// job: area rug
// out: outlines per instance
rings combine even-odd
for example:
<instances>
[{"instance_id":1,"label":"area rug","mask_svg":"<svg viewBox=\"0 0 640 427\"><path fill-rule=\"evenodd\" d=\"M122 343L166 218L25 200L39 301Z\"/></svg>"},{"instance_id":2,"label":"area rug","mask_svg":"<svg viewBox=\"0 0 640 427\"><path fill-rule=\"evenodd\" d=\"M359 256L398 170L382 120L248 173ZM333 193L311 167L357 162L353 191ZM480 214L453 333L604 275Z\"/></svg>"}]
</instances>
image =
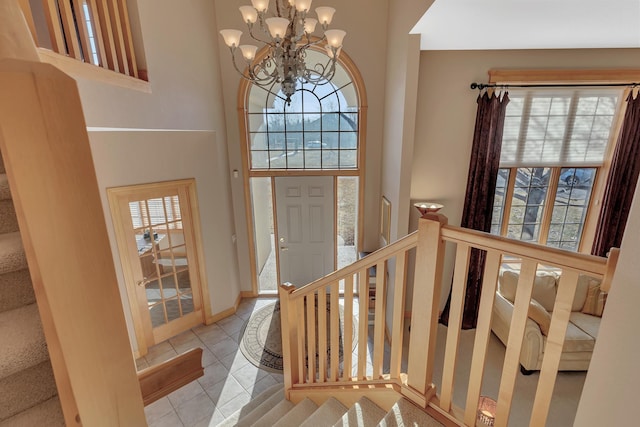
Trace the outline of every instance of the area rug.
<instances>
[{"instance_id":1,"label":"area rug","mask_svg":"<svg viewBox=\"0 0 640 427\"><path fill-rule=\"evenodd\" d=\"M240 349L245 357L255 366L273 372L282 372L283 366L280 314L280 305L277 300L254 312L242 329L240 336ZM342 364L344 352L343 348L344 310L341 304L339 310L340 315L339 354L339 359ZM353 349L357 347L357 320L353 318ZM329 313L330 305L327 301L327 313ZM331 349L328 341L327 347L330 354ZM326 338L329 342L329 332ZM329 315L326 322L329 323Z\"/></svg>"}]
</instances>

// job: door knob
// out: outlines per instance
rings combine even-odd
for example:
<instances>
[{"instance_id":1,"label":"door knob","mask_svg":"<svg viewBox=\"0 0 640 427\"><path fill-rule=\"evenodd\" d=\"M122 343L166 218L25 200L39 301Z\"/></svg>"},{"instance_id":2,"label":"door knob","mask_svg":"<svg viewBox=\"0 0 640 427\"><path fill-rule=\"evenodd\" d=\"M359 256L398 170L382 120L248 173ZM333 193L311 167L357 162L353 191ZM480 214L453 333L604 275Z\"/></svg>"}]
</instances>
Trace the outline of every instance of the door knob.
<instances>
[{"instance_id":1,"label":"door knob","mask_svg":"<svg viewBox=\"0 0 640 427\"><path fill-rule=\"evenodd\" d=\"M146 278L148 277L143 277L143 279L136 282L136 285L139 286L143 287L144 286L148 283L151 282Z\"/></svg>"}]
</instances>

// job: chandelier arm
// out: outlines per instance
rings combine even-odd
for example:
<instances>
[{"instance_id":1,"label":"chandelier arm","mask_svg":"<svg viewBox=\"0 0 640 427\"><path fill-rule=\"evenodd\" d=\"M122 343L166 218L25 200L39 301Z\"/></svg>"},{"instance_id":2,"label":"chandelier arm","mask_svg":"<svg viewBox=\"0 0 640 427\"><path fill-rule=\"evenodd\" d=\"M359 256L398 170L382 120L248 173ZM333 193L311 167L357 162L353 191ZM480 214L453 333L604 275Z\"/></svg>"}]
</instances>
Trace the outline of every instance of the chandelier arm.
<instances>
[{"instance_id":1,"label":"chandelier arm","mask_svg":"<svg viewBox=\"0 0 640 427\"><path fill-rule=\"evenodd\" d=\"M326 36L323 35L323 37L319 39L314 41L310 39L310 38L307 34L307 42L296 49L296 53L301 52L312 46L317 45L325 41L326 41Z\"/></svg>"},{"instance_id":2,"label":"chandelier arm","mask_svg":"<svg viewBox=\"0 0 640 427\"><path fill-rule=\"evenodd\" d=\"M324 80L328 81L332 79L335 74L336 67L335 66L335 61L330 59L326 65L316 64L315 69L306 68L305 70L304 77L307 82L316 85ZM317 74L319 77L313 77L312 74Z\"/></svg>"},{"instance_id":3,"label":"chandelier arm","mask_svg":"<svg viewBox=\"0 0 640 427\"><path fill-rule=\"evenodd\" d=\"M272 47L274 47L275 44L272 39L271 39L267 41L263 40L255 35L253 31L253 27L255 26L249 26L249 34L252 39L259 42L265 44L263 45L268 45ZM264 30L262 31L266 33Z\"/></svg>"},{"instance_id":4,"label":"chandelier arm","mask_svg":"<svg viewBox=\"0 0 640 427\"><path fill-rule=\"evenodd\" d=\"M246 68L246 72L241 70L238 66L236 59L236 54L235 56L234 51L231 47L232 55L232 62L235 69L240 76L244 79L259 85L263 85L272 83L277 80L277 73L271 73L273 74L266 73L266 70L261 64L249 65ZM260 70L264 70L267 77L259 77ZM257 73L254 69L258 68Z\"/></svg>"}]
</instances>

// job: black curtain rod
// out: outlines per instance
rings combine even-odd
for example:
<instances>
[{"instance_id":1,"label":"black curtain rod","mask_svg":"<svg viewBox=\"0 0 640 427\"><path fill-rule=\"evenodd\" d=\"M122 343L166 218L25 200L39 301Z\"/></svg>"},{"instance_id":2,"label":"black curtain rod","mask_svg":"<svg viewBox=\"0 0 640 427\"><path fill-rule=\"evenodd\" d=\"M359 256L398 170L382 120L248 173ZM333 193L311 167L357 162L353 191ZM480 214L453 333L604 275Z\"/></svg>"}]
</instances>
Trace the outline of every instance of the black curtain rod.
<instances>
[{"instance_id":1,"label":"black curtain rod","mask_svg":"<svg viewBox=\"0 0 640 427\"><path fill-rule=\"evenodd\" d=\"M525 88L542 88L565 87L622 87L627 86L634 87L640 85L640 83L635 82L621 83L614 83L572 84L487 84L472 82L469 88L481 90L487 88L508 88L512 87Z\"/></svg>"}]
</instances>

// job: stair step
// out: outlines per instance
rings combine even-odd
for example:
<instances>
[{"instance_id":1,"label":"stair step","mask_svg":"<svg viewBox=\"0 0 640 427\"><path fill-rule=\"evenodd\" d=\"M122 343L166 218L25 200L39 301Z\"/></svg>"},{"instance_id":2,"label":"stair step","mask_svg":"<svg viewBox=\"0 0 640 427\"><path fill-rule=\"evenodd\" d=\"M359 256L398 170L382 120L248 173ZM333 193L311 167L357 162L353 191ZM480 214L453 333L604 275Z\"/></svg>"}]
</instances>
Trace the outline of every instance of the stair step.
<instances>
[{"instance_id":1,"label":"stair step","mask_svg":"<svg viewBox=\"0 0 640 427\"><path fill-rule=\"evenodd\" d=\"M8 419L39 404L48 400L57 395L57 390L50 362L48 360L39 364L13 374L0 380L0 422ZM50 424L31 424L31 426L44 425Z\"/></svg>"},{"instance_id":2,"label":"stair step","mask_svg":"<svg viewBox=\"0 0 640 427\"><path fill-rule=\"evenodd\" d=\"M6 200L11 199L11 194L9 186L7 174L2 171L2 173L0 173L0 200Z\"/></svg>"},{"instance_id":3,"label":"stair step","mask_svg":"<svg viewBox=\"0 0 640 427\"><path fill-rule=\"evenodd\" d=\"M10 199L6 200L0 200L0 234L15 232L19 230L17 217L14 205L13 200Z\"/></svg>"},{"instance_id":4,"label":"stair step","mask_svg":"<svg viewBox=\"0 0 640 427\"><path fill-rule=\"evenodd\" d=\"M332 397L327 400L308 418L299 427L331 427L342 418L342 417L347 411L346 407L336 399Z\"/></svg>"},{"instance_id":5,"label":"stair step","mask_svg":"<svg viewBox=\"0 0 640 427\"><path fill-rule=\"evenodd\" d=\"M272 427L297 427L299 426L318 409L318 405L310 399L306 398L300 402L283 417L277 422Z\"/></svg>"},{"instance_id":6,"label":"stair step","mask_svg":"<svg viewBox=\"0 0 640 427\"><path fill-rule=\"evenodd\" d=\"M287 414L295 405L291 402L287 400L283 399L271 409L252 425L252 427L270 427Z\"/></svg>"},{"instance_id":7,"label":"stair step","mask_svg":"<svg viewBox=\"0 0 640 427\"><path fill-rule=\"evenodd\" d=\"M386 412L370 400L363 396L345 413L339 421L334 424L334 427L355 427L353 426L363 427L376 426L385 416Z\"/></svg>"},{"instance_id":8,"label":"stair step","mask_svg":"<svg viewBox=\"0 0 640 427\"><path fill-rule=\"evenodd\" d=\"M59 427L65 427L65 422L58 397L54 397L22 412L4 421L0 421L0 427L32 427L36 426Z\"/></svg>"},{"instance_id":9,"label":"stair step","mask_svg":"<svg viewBox=\"0 0 640 427\"><path fill-rule=\"evenodd\" d=\"M218 424L218 427L230 427L238 425L244 425L249 426L258 419L272 407L280 401L284 399L283 384L277 384L268 388L230 416L226 418L224 422ZM244 424L239 424L240 421Z\"/></svg>"},{"instance_id":10,"label":"stair step","mask_svg":"<svg viewBox=\"0 0 640 427\"><path fill-rule=\"evenodd\" d=\"M378 426L383 427L397 427L410 426L433 427L443 427L443 424L442 424L430 416L422 409L415 405L405 398L403 397L396 402L389 412L385 416Z\"/></svg>"},{"instance_id":11,"label":"stair step","mask_svg":"<svg viewBox=\"0 0 640 427\"><path fill-rule=\"evenodd\" d=\"M12 310L0 313L0 354L0 379L38 364L48 359L49 357L36 303Z\"/></svg>"},{"instance_id":12,"label":"stair step","mask_svg":"<svg viewBox=\"0 0 640 427\"><path fill-rule=\"evenodd\" d=\"M0 234L0 274L1 274L24 269L28 267L20 234L19 232L11 232L13 233Z\"/></svg>"},{"instance_id":13,"label":"stair step","mask_svg":"<svg viewBox=\"0 0 640 427\"><path fill-rule=\"evenodd\" d=\"M24 269L2 274L0 274L0 313L18 308L27 305L35 303L35 296L31 280L30 274L28 269Z\"/></svg>"}]
</instances>

